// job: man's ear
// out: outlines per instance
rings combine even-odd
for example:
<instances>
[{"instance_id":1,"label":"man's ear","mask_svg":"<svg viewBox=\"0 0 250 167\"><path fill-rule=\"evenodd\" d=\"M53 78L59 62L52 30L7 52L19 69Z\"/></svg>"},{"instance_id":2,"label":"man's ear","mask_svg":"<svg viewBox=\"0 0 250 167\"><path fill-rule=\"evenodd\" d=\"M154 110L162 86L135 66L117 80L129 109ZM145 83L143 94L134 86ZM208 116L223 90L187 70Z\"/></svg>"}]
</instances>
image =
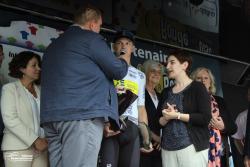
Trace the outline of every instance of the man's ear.
<instances>
[{"instance_id":1,"label":"man's ear","mask_svg":"<svg viewBox=\"0 0 250 167\"><path fill-rule=\"evenodd\" d=\"M114 43L110 44L112 45L112 49L114 53L116 50L116 44Z\"/></svg>"},{"instance_id":2,"label":"man's ear","mask_svg":"<svg viewBox=\"0 0 250 167\"><path fill-rule=\"evenodd\" d=\"M136 49L134 44L133 43L132 52L135 52Z\"/></svg>"},{"instance_id":3,"label":"man's ear","mask_svg":"<svg viewBox=\"0 0 250 167\"><path fill-rule=\"evenodd\" d=\"M111 43L112 50L115 55L118 56L120 55L117 55L117 51L116 53L117 47L115 43Z\"/></svg>"},{"instance_id":4,"label":"man's ear","mask_svg":"<svg viewBox=\"0 0 250 167\"><path fill-rule=\"evenodd\" d=\"M91 31L93 31L94 27L94 26L93 22L89 22L88 26Z\"/></svg>"},{"instance_id":5,"label":"man's ear","mask_svg":"<svg viewBox=\"0 0 250 167\"><path fill-rule=\"evenodd\" d=\"M92 31L96 28L95 27L96 21L94 20L90 21L87 23L88 28Z\"/></svg>"},{"instance_id":6,"label":"man's ear","mask_svg":"<svg viewBox=\"0 0 250 167\"><path fill-rule=\"evenodd\" d=\"M116 46L114 45L116 44L112 42L111 45L113 50L115 51L116 48L115 49Z\"/></svg>"}]
</instances>

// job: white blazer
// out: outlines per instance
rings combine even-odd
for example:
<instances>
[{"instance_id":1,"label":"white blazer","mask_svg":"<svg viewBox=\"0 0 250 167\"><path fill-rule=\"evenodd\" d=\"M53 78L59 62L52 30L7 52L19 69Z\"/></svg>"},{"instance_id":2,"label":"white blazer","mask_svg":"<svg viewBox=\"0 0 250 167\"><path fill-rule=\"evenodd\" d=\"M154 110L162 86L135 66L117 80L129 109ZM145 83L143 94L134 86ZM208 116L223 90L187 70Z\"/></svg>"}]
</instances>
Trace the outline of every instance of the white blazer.
<instances>
[{"instance_id":1,"label":"white blazer","mask_svg":"<svg viewBox=\"0 0 250 167\"><path fill-rule=\"evenodd\" d=\"M39 123L34 121L32 107L28 95L25 90L21 83L19 79L18 81L6 84L2 87L1 106L1 110L3 121L5 126L3 139L2 144L2 151L13 150L21 150L28 149L38 137L38 136L35 132L34 128L36 123L40 127ZM40 88L36 86L34 87L38 97L40 97Z\"/></svg>"}]
</instances>

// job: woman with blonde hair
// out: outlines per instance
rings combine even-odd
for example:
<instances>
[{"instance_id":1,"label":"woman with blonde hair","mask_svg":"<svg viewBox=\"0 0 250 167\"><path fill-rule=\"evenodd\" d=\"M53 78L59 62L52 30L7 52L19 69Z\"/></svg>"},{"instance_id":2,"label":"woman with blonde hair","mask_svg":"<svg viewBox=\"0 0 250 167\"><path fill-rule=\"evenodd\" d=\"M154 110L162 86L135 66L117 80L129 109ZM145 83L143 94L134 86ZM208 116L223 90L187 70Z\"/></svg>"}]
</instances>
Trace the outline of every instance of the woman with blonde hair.
<instances>
[{"instance_id":1,"label":"woman with blonde hair","mask_svg":"<svg viewBox=\"0 0 250 167\"><path fill-rule=\"evenodd\" d=\"M215 96L216 92L215 79L210 69L204 67L200 67L196 69L196 70L192 72L191 76L194 80L202 82L205 86L207 90L210 95L211 101L211 109L212 119L211 119L209 124L210 136L210 144L208 157L209 159L208 166L211 167L228 167L229 165L229 154L230 150L228 142L228 136L233 134L237 131L237 127L233 121L229 111L227 109L224 101L222 97ZM224 146L224 150L222 146L222 144Z\"/></svg>"},{"instance_id":2,"label":"woman with blonde hair","mask_svg":"<svg viewBox=\"0 0 250 167\"><path fill-rule=\"evenodd\" d=\"M156 90L157 85L160 83L160 80L162 76L162 66L160 63L153 60L148 60L143 63L143 67L146 77L145 101L145 107L147 112L148 120L148 125L151 133L152 141L152 142L154 149L153 151L149 153L145 153L141 152L140 162L140 166L143 167L160 167L162 166L160 150L160 145L161 141L160 136L160 131L161 127L159 125L158 120L158 116L157 107L160 99L160 95Z\"/></svg>"}]
</instances>

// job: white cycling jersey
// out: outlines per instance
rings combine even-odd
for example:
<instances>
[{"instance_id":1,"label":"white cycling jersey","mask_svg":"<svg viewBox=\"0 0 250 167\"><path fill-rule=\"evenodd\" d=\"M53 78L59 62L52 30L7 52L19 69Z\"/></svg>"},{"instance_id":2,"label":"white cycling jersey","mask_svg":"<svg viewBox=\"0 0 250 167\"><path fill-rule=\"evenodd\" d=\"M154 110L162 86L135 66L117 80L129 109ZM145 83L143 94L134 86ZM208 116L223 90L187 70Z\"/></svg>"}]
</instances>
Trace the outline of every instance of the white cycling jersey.
<instances>
[{"instance_id":1,"label":"white cycling jersey","mask_svg":"<svg viewBox=\"0 0 250 167\"><path fill-rule=\"evenodd\" d=\"M115 81L115 85L116 87L119 86L129 90L136 94L138 97L126 110L122 117L126 117L137 125L138 125L138 106L144 106L145 104L145 86L146 82L145 78L145 74L139 70L132 66L129 66L127 75L121 80L117 81Z\"/></svg>"}]
</instances>

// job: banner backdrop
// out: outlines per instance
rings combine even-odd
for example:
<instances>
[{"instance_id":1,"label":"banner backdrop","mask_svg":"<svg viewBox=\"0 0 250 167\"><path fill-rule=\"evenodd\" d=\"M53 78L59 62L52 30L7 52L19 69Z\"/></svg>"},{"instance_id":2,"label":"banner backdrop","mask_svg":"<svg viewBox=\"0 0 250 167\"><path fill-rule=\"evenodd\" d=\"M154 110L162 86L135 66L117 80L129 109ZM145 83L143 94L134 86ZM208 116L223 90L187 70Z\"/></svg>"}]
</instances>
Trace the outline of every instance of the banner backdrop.
<instances>
[{"instance_id":1,"label":"banner backdrop","mask_svg":"<svg viewBox=\"0 0 250 167\"><path fill-rule=\"evenodd\" d=\"M218 33L219 27L219 0L201 0L197 1L191 0L144 0L143 2L139 0L135 0L133 1L113 1L114 10L113 13L113 24L117 27L125 27L135 32L137 36L144 38L160 41L182 47L194 49L206 53L215 54L219 54L219 37ZM200 2L199 4L195 2Z\"/></svg>"},{"instance_id":2,"label":"banner backdrop","mask_svg":"<svg viewBox=\"0 0 250 167\"><path fill-rule=\"evenodd\" d=\"M163 14L168 17L177 20L182 23L202 30L204 31L218 33L219 31L219 1L217 0L163 0L162 3Z\"/></svg>"},{"instance_id":3,"label":"banner backdrop","mask_svg":"<svg viewBox=\"0 0 250 167\"><path fill-rule=\"evenodd\" d=\"M62 33L61 31L48 27L22 21L15 21L11 23L10 27L0 27L0 42L3 46L5 57L1 68L1 72L4 77L9 81L11 81L14 79L8 76L8 64L15 55L20 52L26 50L36 51L35 52L42 56L45 49L50 43ZM160 62L165 62L167 58L170 51L174 49L169 47L164 46L150 42L146 42L141 40L136 40L135 45L135 49L134 53L132 57L132 65L138 68L138 69L142 69L142 65L145 60L150 59ZM219 63L217 60L201 55L196 54L192 54L193 60L193 70L197 67L203 66L211 69L215 77L217 84L217 95L222 96L221 84ZM169 86L174 83L168 79L165 72L163 76L162 80L158 87L158 90L161 90L165 87ZM113 34L105 32L102 32L102 34L107 40L107 41L112 49L112 42Z\"/></svg>"},{"instance_id":4,"label":"banner backdrop","mask_svg":"<svg viewBox=\"0 0 250 167\"><path fill-rule=\"evenodd\" d=\"M41 52L43 52L50 43L59 36L62 31L56 29L41 25L31 23L24 21L12 21L9 27L0 27L0 39L1 43L5 43L11 45L17 46Z\"/></svg>"}]
</instances>

